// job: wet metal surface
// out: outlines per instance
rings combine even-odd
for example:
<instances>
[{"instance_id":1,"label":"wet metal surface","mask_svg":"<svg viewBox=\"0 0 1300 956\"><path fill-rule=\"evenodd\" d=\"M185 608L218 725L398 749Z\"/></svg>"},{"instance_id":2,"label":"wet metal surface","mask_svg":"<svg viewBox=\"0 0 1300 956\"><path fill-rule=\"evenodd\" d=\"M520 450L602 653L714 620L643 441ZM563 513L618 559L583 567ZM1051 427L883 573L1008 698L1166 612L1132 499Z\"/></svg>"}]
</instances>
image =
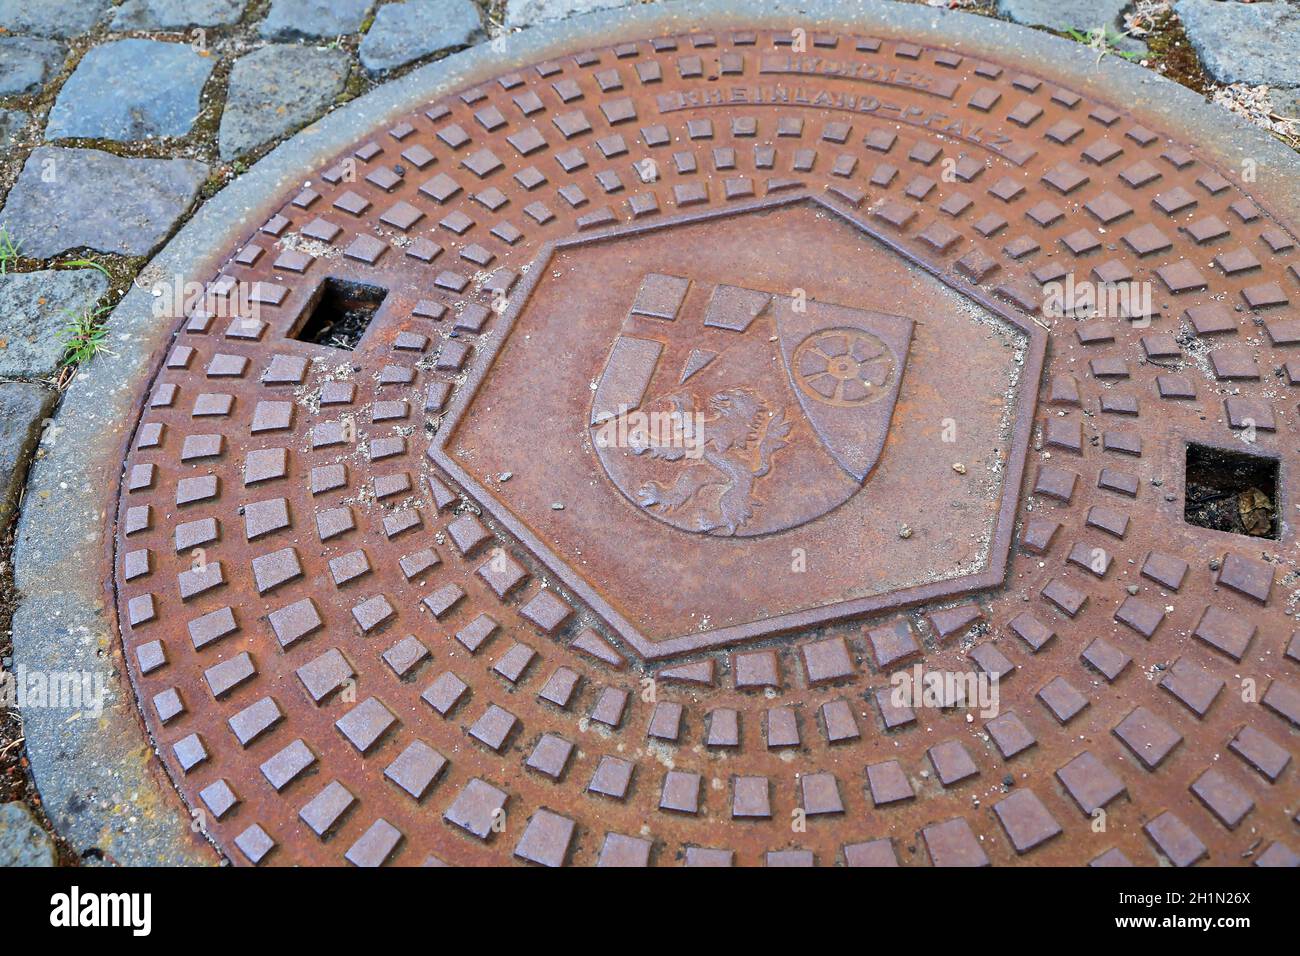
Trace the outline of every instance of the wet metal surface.
<instances>
[{"instance_id":1,"label":"wet metal surface","mask_svg":"<svg viewBox=\"0 0 1300 956\"><path fill-rule=\"evenodd\" d=\"M790 33L741 27L709 36L643 37L538 64L442 100L373 134L289 191L278 214L232 249L151 381L122 478L114 575L124 647L143 713L168 771L214 841L237 863L897 864L1284 861L1296 848L1300 648L1293 634L1297 257L1292 233L1171 129L962 52L861 35L812 33L797 53ZM1186 442L1279 457L1275 540L1194 527L1182 519ZM997 711L891 700L891 674L927 670L1000 677ZM1150 282L1151 304L1096 318L1039 315L1051 283ZM383 291L354 352L299 340L339 284ZM641 420L668 424L652 443L636 430Z\"/></svg>"}]
</instances>

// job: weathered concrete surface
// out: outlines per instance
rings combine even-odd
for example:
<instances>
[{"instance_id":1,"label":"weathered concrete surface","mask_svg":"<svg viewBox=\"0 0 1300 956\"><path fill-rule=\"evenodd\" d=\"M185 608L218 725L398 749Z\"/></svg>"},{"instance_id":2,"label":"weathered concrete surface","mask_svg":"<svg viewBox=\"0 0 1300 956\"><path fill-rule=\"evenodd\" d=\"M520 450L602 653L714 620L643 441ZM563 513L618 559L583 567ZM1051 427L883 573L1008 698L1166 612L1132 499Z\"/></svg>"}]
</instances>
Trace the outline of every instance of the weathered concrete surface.
<instances>
[{"instance_id":1,"label":"weathered concrete surface","mask_svg":"<svg viewBox=\"0 0 1300 956\"><path fill-rule=\"evenodd\" d=\"M37 379L51 377L57 373L64 349L58 335L73 315L79 315L92 308L108 289L108 280L99 271L91 269L48 270L0 276L0 377Z\"/></svg>"},{"instance_id":2,"label":"weathered concrete surface","mask_svg":"<svg viewBox=\"0 0 1300 956\"><path fill-rule=\"evenodd\" d=\"M1019 25L1043 27L1063 33L1072 29L1086 33L1100 29L1104 30L1108 44L1124 52L1146 53L1146 46L1141 40L1124 35L1120 13L1132 5L1128 0L998 0L997 11Z\"/></svg>"},{"instance_id":3,"label":"weathered concrete surface","mask_svg":"<svg viewBox=\"0 0 1300 956\"><path fill-rule=\"evenodd\" d=\"M56 395L52 389L36 384L17 382L2 382L0 386L0 527L7 527L18 500L29 459L40 436L43 422L53 407Z\"/></svg>"},{"instance_id":4,"label":"weathered concrete surface","mask_svg":"<svg viewBox=\"0 0 1300 956\"><path fill-rule=\"evenodd\" d=\"M125 159L99 150L46 147L33 150L0 212L0 221L22 244L23 254L42 259L82 246L101 251L144 256L158 247L193 203L209 171L204 164L190 160Z\"/></svg>"},{"instance_id":5,"label":"weathered concrete surface","mask_svg":"<svg viewBox=\"0 0 1300 956\"><path fill-rule=\"evenodd\" d=\"M131 38L96 46L85 55L61 89L47 122L46 139L71 137L134 141L163 136L182 136L192 128L200 109L200 94L215 65L214 57L200 55L190 45Z\"/></svg>"},{"instance_id":6,"label":"weathered concrete surface","mask_svg":"<svg viewBox=\"0 0 1300 956\"><path fill-rule=\"evenodd\" d=\"M219 148L222 159L231 159L301 126L322 114L344 88L349 70L349 59L344 51L285 45L266 46L237 60L230 76L228 96L219 131Z\"/></svg>"},{"instance_id":7,"label":"weathered concrete surface","mask_svg":"<svg viewBox=\"0 0 1300 956\"><path fill-rule=\"evenodd\" d=\"M628 6L635 0L507 0L506 8L505 25L512 28L531 26L535 24L598 11Z\"/></svg>"},{"instance_id":8,"label":"weathered concrete surface","mask_svg":"<svg viewBox=\"0 0 1300 956\"><path fill-rule=\"evenodd\" d=\"M0 867L52 867L56 865L56 857L53 842L25 804L16 801L0 805Z\"/></svg>"}]
</instances>

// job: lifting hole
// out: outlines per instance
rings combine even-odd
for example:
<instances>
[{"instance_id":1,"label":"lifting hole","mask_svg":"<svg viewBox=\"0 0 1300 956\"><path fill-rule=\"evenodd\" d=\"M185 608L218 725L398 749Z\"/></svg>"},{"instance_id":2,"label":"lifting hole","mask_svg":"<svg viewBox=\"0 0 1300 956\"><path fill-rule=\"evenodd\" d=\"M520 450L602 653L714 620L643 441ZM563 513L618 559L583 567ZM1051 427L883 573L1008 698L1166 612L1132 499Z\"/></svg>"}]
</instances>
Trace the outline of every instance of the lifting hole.
<instances>
[{"instance_id":1,"label":"lifting hole","mask_svg":"<svg viewBox=\"0 0 1300 956\"><path fill-rule=\"evenodd\" d=\"M387 290L376 286L329 277L323 283L307 310L307 317L290 337L308 343L345 350L354 350L364 334L387 295Z\"/></svg>"},{"instance_id":2,"label":"lifting hole","mask_svg":"<svg viewBox=\"0 0 1300 956\"><path fill-rule=\"evenodd\" d=\"M1199 527L1257 538L1277 539L1279 529L1277 497L1279 462L1277 458L1192 443L1186 445L1184 518L1187 523Z\"/></svg>"}]
</instances>

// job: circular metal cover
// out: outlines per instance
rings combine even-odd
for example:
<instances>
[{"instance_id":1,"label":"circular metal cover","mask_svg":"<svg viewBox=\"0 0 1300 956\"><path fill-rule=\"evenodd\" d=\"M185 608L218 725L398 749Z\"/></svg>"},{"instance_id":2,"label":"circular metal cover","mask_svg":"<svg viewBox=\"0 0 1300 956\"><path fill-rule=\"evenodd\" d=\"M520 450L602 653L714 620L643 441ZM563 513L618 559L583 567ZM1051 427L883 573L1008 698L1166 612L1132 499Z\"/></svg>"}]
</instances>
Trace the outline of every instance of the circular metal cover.
<instances>
[{"instance_id":1,"label":"circular metal cover","mask_svg":"<svg viewBox=\"0 0 1300 956\"><path fill-rule=\"evenodd\" d=\"M916 864L1294 860L1300 652L1294 629L1295 457L1299 277L1293 231L1171 128L1053 82L964 52L871 35L736 27L713 34L637 35L509 72L386 125L284 193L281 211L236 246L184 315L143 401L118 500L115 582L124 647L144 718L173 780L213 841L237 863ZM1282 460L1274 489L1254 488L1235 530L1198 527L1184 518L1189 444ZM1129 281L1149 290L1093 317L1043 316L1045 296ZM310 341L323 320L365 329L354 351ZM964 706L951 697L962 686L999 696ZM928 672L959 682L902 684L896 676Z\"/></svg>"}]
</instances>

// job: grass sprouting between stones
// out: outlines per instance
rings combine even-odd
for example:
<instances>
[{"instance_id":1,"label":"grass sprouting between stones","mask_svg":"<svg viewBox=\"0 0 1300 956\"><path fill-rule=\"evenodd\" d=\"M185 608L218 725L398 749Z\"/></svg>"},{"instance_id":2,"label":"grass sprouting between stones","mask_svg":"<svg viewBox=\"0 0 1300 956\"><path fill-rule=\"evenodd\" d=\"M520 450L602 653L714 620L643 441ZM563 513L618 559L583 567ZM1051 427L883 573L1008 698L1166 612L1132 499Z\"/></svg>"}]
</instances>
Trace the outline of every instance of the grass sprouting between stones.
<instances>
[{"instance_id":1,"label":"grass sprouting between stones","mask_svg":"<svg viewBox=\"0 0 1300 956\"><path fill-rule=\"evenodd\" d=\"M1118 48L1117 43L1125 37L1108 26L1100 26L1091 30L1081 30L1077 28L1068 28L1064 34L1068 38L1089 47L1098 53L1098 63L1106 54L1114 55L1129 61L1141 60L1142 54L1132 51L1124 51Z\"/></svg>"},{"instance_id":2,"label":"grass sprouting between stones","mask_svg":"<svg viewBox=\"0 0 1300 956\"><path fill-rule=\"evenodd\" d=\"M100 306L77 313L70 310L65 313L69 318L69 322L59 331L59 341L64 347L64 354L60 365L65 368L71 368L86 363L100 352L108 352L105 342L108 336L108 330L104 324L104 318L110 310L108 306Z\"/></svg>"},{"instance_id":3,"label":"grass sprouting between stones","mask_svg":"<svg viewBox=\"0 0 1300 956\"><path fill-rule=\"evenodd\" d=\"M111 284L113 279L109 270L102 264L94 260L86 258L80 258L66 261L60 264L66 268L92 268L100 272Z\"/></svg>"},{"instance_id":4,"label":"grass sprouting between stones","mask_svg":"<svg viewBox=\"0 0 1300 956\"><path fill-rule=\"evenodd\" d=\"M0 275L6 274L15 267L20 257L19 250L22 242L15 239L4 226L0 226Z\"/></svg>"}]
</instances>

